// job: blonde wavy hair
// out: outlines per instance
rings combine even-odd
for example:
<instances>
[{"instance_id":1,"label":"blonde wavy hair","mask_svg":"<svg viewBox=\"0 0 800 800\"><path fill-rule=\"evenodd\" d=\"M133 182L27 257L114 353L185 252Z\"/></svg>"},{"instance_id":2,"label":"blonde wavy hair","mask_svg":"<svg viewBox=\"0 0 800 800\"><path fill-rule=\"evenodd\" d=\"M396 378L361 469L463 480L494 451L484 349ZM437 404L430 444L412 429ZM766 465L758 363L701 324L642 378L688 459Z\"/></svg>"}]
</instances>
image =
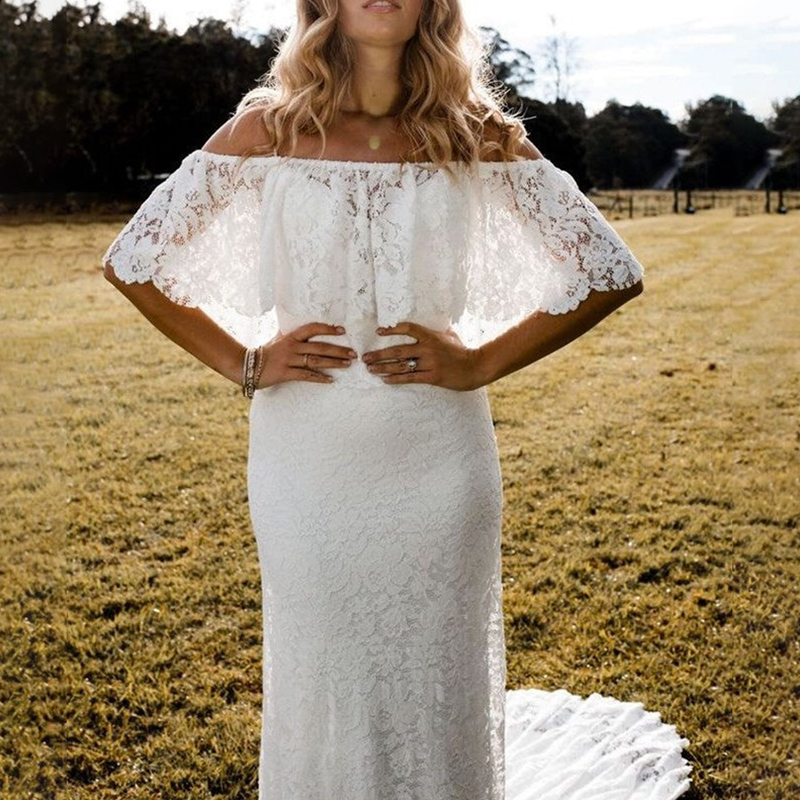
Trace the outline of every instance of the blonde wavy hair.
<instances>
[{"instance_id":1,"label":"blonde wavy hair","mask_svg":"<svg viewBox=\"0 0 800 800\"><path fill-rule=\"evenodd\" d=\"M500 107L506 91L494 82L485 47L476 33L466 25L459 0L424 0L417 31L405 48L401 71L403 95L397 123L399 133L410 143L402 161L426 161L449 170L448 161L466 162L470 167L480 160L518 161L516 150L527 134L520 120ZM297 21L282 43L269 71L238 105L237 114L255 107L263 107L262 120L266 135L265 144L249 151L245 155L284 153L295 154L299 135L319 134L325 150L327 129L332 125L351 89L356 54L354 45L341 31L338 22L338 0L297 0Z\"/></svg>"}]
</instances>

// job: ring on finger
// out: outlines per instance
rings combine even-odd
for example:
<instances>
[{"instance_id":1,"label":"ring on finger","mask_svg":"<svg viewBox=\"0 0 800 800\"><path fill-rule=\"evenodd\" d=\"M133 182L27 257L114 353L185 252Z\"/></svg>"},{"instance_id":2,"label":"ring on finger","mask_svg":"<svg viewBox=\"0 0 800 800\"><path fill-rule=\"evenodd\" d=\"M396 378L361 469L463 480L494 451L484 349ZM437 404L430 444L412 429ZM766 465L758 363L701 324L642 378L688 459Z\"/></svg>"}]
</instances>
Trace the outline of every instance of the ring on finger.
<instances>
[{"instance_id":1,"label":"ring on finger","mask_svg":"<svg viewBox=\"0 0 800 800\"><path fill-rule=\"evenodd\" d=\"M418 358L411 358L407 360L407 367L409 372L415 372L417 368L418 364Z\"/></svg>"},{"instance_id":2,"label":"ring on finger","mask_svg":"<svg viewBox=\"0 0 800 800\"><path fill-rule=\"evenodd\" d=\"M307 369L308 368L309 354L310 353L305 353L303 359L303 368Z\"/></svg>"}]
</instances>

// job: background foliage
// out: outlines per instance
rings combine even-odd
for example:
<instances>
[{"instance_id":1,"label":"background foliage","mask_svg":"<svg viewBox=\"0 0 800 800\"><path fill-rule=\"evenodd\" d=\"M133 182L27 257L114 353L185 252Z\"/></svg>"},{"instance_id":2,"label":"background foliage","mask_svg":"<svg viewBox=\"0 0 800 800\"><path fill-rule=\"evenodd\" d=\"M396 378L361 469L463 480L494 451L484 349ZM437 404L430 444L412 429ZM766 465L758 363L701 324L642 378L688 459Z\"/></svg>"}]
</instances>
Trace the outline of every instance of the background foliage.
<instances>
[{"instance_id":1,"label":"background foliage","mask_svg":"<svg viewBox=\"0 0 800 800\"><path fill-rule=\"evenodd\" d=\"M136 185L136 177L172 171L190 150L198 147L230 115L241 97L267 69L284 32L275 29L254 38L235 33L226 22L204 18L181 35L153 22L143 7L136 7L114 24L103 19L101 4L65 5L50 19L37 12L37 3L0 2L0 191L102 191L124 194ZM570 72L570 43L550 36L539 59L512 46L496 31L485 29L495 76L508 89L507 104L522 115L531 138L550 159L573 174L583 188L648 187L669 164L678 145L694 148L698 167L689 179L696 188L739 187L758 168L768 147L783 146L786 168L775 177L782 185L800 186L800 95L776 106L774 117L766 124L750 116L738 101L718 95L687 109L687 118L676 126L661 111L638 104L626 107L612 100L599 114L588 118L582 105L566 99L563 85Z\"/></svg>"}]
</instances>

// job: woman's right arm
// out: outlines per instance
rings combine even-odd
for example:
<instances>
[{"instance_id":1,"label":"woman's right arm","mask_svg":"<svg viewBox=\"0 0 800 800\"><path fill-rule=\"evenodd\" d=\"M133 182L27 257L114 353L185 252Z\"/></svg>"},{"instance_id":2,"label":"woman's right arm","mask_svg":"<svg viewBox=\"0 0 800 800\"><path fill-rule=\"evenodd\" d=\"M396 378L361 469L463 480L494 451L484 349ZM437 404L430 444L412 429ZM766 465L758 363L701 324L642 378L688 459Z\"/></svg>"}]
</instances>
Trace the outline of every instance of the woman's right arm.
<instances>
[{"instance_id":1,"label":"woman's right arm","mask_svg":"<svg viewBox=\"0 0 800 800\"><path fill-rule=\"evenodd\" d=\"M143 283L125 283L117 277L111 264L106 263L103 276L113 285L162 333L191 354L223 376L236 383L241 382L245 348L199 309L180 305L170 300L150 281Z\"/></svg>"},{"instance_id":2,"label":"woman's right arm","mask_svg":"<svg viewBox=\"0 0 800 800\"><path fill-rule=\"evenodd\" d=\"M246 348L200 309L175 303L157 288L152 281L127 283L117 276L111 263L105 263L104 275L158 330L199 360L233 382L241 385L243 365ZM262 347L263 367L258 389L288 380L301 380L326 383L333 379L319 369L348 367L356 354L347 347L307 340L313 336L342 334L344 330L328 324L312 323L285 334L280 333ZM225 155L238 155L251 147L259 134L259 116L252 111L228 121L212 136L203 148L208 152Z\"/></svg>"},{"instance_id":3,"label":"woman's right arm","mask_svg":"<svg viewBox=\"0 0 800 800\"><path fill-rule=\"evenodd\" d=\"M241 386L245 347L213 321L200 309L180 305L170 300L151 282L127 284L117 278L110 263L105 265L104 275L157 329L185 350L226 378ZM333 378L318 370L350 366L355 355L348 347L307 340L313 336L343 334L343 329L323 323L310 323L286 334L280 334L263 346L263 369L258 389L286 381L299 380L329 384Z\"/></svg>"}]
</instances>

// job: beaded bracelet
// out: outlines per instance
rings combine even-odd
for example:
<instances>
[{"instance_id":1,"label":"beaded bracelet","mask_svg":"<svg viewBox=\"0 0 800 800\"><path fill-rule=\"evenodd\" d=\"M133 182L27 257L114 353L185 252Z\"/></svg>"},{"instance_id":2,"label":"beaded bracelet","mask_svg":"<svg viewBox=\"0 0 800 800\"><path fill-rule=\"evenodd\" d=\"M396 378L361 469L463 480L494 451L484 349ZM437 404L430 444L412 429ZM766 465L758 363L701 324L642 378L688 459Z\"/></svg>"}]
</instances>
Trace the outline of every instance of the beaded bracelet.
<instances>
[{"instance_id":1,"label":"beaded bracelet","mask_svg":"<svg viewBox=\"0 0 800 800\"><path fill-rule=\"evenodd\" d=\"M248 348L245 352L243 363L242 390L245 397L249 399L253 398L256 388L257 383L255 378L258 349L254 348Z\"/></svg>"}]
</instances>

